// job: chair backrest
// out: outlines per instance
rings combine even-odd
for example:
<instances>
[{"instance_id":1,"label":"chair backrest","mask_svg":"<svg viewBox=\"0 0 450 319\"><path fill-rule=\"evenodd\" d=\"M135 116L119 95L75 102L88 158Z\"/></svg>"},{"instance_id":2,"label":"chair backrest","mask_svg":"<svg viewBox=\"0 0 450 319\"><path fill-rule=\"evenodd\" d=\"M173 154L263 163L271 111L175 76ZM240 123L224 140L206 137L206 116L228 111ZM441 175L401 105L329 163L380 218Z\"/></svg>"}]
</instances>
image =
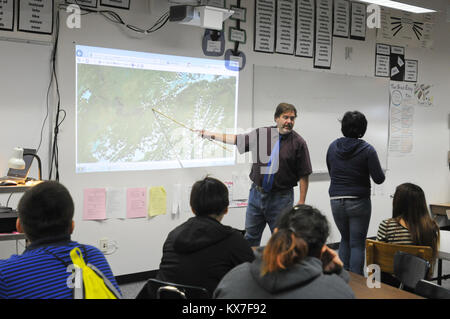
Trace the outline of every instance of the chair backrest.
<instances>
[{"instance_id":1,"label":"chair backrest","mask_svg":"<svg viewBox=\"0 0 450 319\"><path fill-rule=\"evenodd\" d=\"M400 288L402 289L405 287L411 290L415 288L419 280L425 279L429 270L431 266L429 262L424 259L402 251L397 251L394 255L394 274L397 279L399 279L401 283Z\"/></svg>"},{"instance_id":2,"label":"chair backrest","mask_svg":"<svg viewBox=\"0 0 450 319\"><path fill-rule=\"evenodd\" d=\"M423 297L431 299L450 299L450 289L448 289L428 281L424 280L420 280L417 284L416 289L415 287L414 293Z\"/></svg>"},{"instance_id":3,"label":"chair backrest","mask_svg":"<svg viewBox=\"0 0 450 319\"><path fill-rule=\"evenodd\" d=\"M397 251L402 251L421 258L427 260L432 267L434 262L432 248L428 246L402 245L382 242L374 240L366 239L366 261L367 265L375 264L379 265L381 271L391 274L394 274L394 256ZM431 276L432 270L431 266L429 271L428 276Z\"/></svg>"},{"instance_id":4,"label":"chair backrest","mask_svg":"<svg viewBox=\"0 0 450 319\"><path fill-rule=\"evenodd\" d=\"M209 299L210 295L206 288L202 287L187 285L172 283L152 278L148 280L142 289L137 296L136 299Z\"/></svg>"}]
</instances>

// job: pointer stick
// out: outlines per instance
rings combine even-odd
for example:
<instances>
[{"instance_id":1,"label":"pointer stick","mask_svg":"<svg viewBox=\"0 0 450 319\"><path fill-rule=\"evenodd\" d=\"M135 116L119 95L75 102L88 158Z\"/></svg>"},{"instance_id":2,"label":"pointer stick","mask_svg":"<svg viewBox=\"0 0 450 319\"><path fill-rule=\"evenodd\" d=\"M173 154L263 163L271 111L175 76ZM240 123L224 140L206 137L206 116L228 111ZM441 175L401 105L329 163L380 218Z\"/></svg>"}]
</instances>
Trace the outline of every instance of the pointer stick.
<instances>
[{"instance_id":1,"label":"pointer stick","mask_svg":"<svg viewBox=\"0 0 450 319\"><path fill-rule=\"evenodd\" d=\"M171 144L170 140L167 136L165 131L162 129L161 125L157 120L156 122L163 133L164 137L165 137L167 142L170 146L170 148L171 146L173 150L174 148L172 144ZM182 169L183 168L184 168L180 159L177 153L175 153L175 155Z\"/></svg>"},{"instance_id":2,"label":"pointer stick","mask_svg":"<svg viewBox=\"0 0 450 319\"><path fill-rule=\"evenodd\" d=\"M181 123L174 119L153 108L151 109L155 112L156 112L161 115L174 122L180 126L181 126L191 131L192 132L197 132L193 129L188 127L182 123ZM219 146L228 151L232 151L230 150L220 143L216 141L209 139L208 139L209 141L214 143Z\"/></svg>"},{"instance_id":3,"label":"pointer stick","mask_svg":"<svg viewBox=\"0 0 450 319\"><path fill-rule=\"evenodd\" d=\"M163 116L179 125L193 132L195 132L195 130L192 130L194 129L188 127L182 123L181 123L170 117L157 110L153 108L152 109L153 111L158 113Z\"/></svg>"}]
</instances>

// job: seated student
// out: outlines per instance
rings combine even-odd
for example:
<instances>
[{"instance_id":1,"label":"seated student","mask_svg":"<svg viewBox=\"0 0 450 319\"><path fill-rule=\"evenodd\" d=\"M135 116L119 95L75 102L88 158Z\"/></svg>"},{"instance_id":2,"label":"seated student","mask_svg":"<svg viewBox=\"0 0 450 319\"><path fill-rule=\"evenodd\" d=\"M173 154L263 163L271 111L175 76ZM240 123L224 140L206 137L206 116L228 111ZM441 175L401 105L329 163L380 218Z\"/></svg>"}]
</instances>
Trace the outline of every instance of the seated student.
<instances>
[{"instance_id":1,"label":"seated student","mask_svg":"<svg viewBox=\"0 0 450 319\"><path fill-rule=\"evenodd\" d=\"M108 263L100 250L93 246L82 245L70 239L74 228L74 203L68 190L60 183L53 181L46 181L35 186L25 193L18 204L18 217L16 225L18 231L23 232L30 243L22 255L13 255L5 260L0 260L0 298L29 299L73 299L73 290L70 286L72 273L63 263L72 264L69 251L79 246L86 263L91 263L103 273L120 293L119 288Z\"/></svg>"},{"instance_id":2,"label":"seated student","mask_svg":"<svg viewBox=\"0 0 450 319\"><path fill-rule=\"evenodd\" d=\"M163 246L163 254L157 278L164 281L181 284L199 286L207 289L211 296L218 283L227 272L234 267L244 262L252 261L255 257L249 244L244 238L242 232L224 225L220 222L228 211L229 200L228 189L221 181L207 176L193 185L190 197L190 206L195 216L191 218L170 232Z\"/></svg>"},{"instance_id":3,"label":"seated student","mask_svg":"<svg viewBox=\"0 0 450 319\"><path fill-rule=\"evenodd\" d=\"M437 257L439 238L439 227L429 214L424 192L419 186L411 183L405 183L397 186L393 199L393 217L382 221L379 226L376 240L390 243L410 245L429 246L433 248L433 260ZM391 280L387 274L382 274L382 281L397 286L397 282Z\"/></svg>"},{"instance_id":4,"label":"seated student","mask_svg":"<svg viewBox=\"0 0 450 319\"><path fill-rule=\"evenodd\" d=\"M247 299L251 298L264 299L272 298L279 299L312 299L339 298L350 299L354 298L354 293L348 284L349 276L337 254L325 245L326 240L329 234L329 226L325 216L316 209L308 205L296 205L282 213L277 223L277 227L265 248L260 248L255 252L256 258L252 263L248 262L236 267L224 276L214 293L214 298L227 299Z\"/></svg>"}]
</instances>

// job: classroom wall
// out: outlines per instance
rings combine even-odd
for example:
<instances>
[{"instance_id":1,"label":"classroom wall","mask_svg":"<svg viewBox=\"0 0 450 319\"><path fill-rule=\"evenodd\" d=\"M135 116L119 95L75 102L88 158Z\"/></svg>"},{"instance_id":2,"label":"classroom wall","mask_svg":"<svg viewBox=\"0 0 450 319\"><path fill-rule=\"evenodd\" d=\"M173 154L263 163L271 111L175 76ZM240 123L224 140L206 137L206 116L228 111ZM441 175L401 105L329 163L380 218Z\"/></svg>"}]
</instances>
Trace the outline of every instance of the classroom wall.
<instances>
[{"instance_id":1,"label":"classroom wall","mask_svg":"<svg viewBox=\"0 0 450 319\"><path fill-rule=\"evenodd\" d=\"M37 149L42 162L42 176L46 177L49 173L49 158L51 123L53 105L52 100L53 90L49 91L49 101L47 105L47 92L49 85L51 71L50 66L50 55L52 47L52 37L47 35L33 35L22 32L6 32L0 30L0 125L2 133L0 140L0 176L5 176L8 171L8 160L12 156L14 147L32 148ZM25 240L16 242L0 242L0 258L6 258L15 252L24 250ZM0 201L1 205L15 208L20 197L21 193L7 194L0 194ZM34 158L28 177L38 178L38 165Z\"/></svg>"},{"instance_id":2,"label":"classroom wall","mask_svg":"<svg viewBox=\"0 0 450 319\"><path fill-rule=\"evenodd\" d=\"M98 246L100 238L106 237L117 242L117 252L107 256L115 275L121 275L157 269L162 253L162 246L168 232L191 216L186 210L177 217L172 217L170 213L149 219L82 221L84 188L107 187L131 187L164 186L168 193L168 208L170 209L172 185L176 183L189 185L208 174L223 180L230 180L233 173L248 175L250 166L244 163L229 167L196 168L149 171L79 174L75 174L75 69L74 44L90 45L157 53L202 57L201 42L204 30L196 27L169 23L156 33L146 36L139 36L111 23L99 15L88 15L82 16L80 29L68 29L64 23L66 14L61 12L60 42L58 49L58 74L60 85L62 106L68 114L60 132L60 181L69 188L76 204L74 240ZM379 222L391 215L391 200L389 195L394 193L396 185L405 182L418 183L425 190L428 202L448 202L450 198L450 182L447 155L450 145L448 118L450 111L450 42L448 36L450 32L450 23L446 22L446 0L434 0L429 2L442 9L443 13L438 14L434 34L435 44L433 50L406 48L406 58L419 60L419 82L434 84L435 107L429 108L415 107L413 154L401 158L389 157L385 183L375 189L376 195L372 197L373 212L368 236L375 236ZM254 1L244 0L240 3L247 8L247 21L240 26L247 31L247 43L239 47L247 56L247 66L240 72L239 87L239 105L238 128L252 128L252 108L257 109L258 105L253 105L253 65L273 66L371 77L374 73L375 30L368 30L366 41L334 38L333 63L331 70L314 70L311 59L275 54L253 53L253 25ZM168 2L164 0L132 1L130 11L116 10L125 21L143 28L152 25L168 8ZM329 178L327 174L311 175L307 202L323 211L329 219L333 229L328 242L338 242L340 237L332 219L328 195ZM232 208L222 222L243 230L245 218L245 208ZM14 243L2 243L0 258L5 258L15 247ZM350 60L345 60L345 47L353 47L353 53ZM19 116L12 110L6 111L1 107L0 114ZM262 245L266 242L270 235L266 227ZM225 28L235 25L235 21L226 21ZM14 205L20 197L15 195L10 202ZM295 201L299 198L298 189L295 189ZM296 131L302 134L302 127L296 126ZM3 154L8 151L6 146L1 148ZM233 47L232 43L227 43L227 48ZM25 74L17 74L19 80Z\"/></svg>"}]
</instances>

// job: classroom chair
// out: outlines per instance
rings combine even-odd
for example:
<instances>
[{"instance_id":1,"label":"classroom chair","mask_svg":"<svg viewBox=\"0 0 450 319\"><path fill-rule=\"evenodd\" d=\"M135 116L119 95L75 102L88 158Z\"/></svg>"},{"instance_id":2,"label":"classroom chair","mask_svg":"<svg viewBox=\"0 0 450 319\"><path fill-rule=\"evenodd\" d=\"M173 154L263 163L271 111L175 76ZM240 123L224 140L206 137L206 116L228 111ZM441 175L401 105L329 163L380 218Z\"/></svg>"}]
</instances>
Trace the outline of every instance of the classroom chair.
<instances>
[{"instance_id":1,"label":"classroom chair","mask_svg":"<svg viewBox=\"0 0 450 319\"><path fill-rule=\"evenodd\" d=\"M403 245L387 243L374 240L366 239L366 264L368 265L375 264L379 266L381 271L394 276L394 256L396 252L401 251L422 258L430 263L430 267L428 271L427 278L431 278L434 263L433 256L432 258L433 252L431 247L427 246Z\"/></svg>"},{"instance_id":2,"label":"classroom chair","mask_svg":"<svg viewBox=\"0 0 450 319\"><path fill-rule=\"evenodd\" d=\"M414 293L428 299L450 299L450 289L448 289L428 281L422 279L418 282L414 291Z\"/></svg>"},{"instance_id":3,"label":"classroom chair","mask_svg":"<svg viewBox=\"0 0 450 319\"><path fill-rule=\"evenodd\" d=\"M401 251L397 251L394 255L394 275L401 283L399 288L402 289L406 288L409 291L413 291L419 281L420 280L425 279L428 273L431 266L428 261L417 256Z\"/></svg>"},{"instance_id":4,"label":"classroom chair","mask_svg":"<svg viewBox=\"0 0 450 319\"><path fill-rule=\"evenodd\" d=\"M206 299L210 298L208 292L205 288L196 286L178 284L167 282L152 278L148 280L142 289L137 296L136 299Z\"/></svg>"}]
</instances>

